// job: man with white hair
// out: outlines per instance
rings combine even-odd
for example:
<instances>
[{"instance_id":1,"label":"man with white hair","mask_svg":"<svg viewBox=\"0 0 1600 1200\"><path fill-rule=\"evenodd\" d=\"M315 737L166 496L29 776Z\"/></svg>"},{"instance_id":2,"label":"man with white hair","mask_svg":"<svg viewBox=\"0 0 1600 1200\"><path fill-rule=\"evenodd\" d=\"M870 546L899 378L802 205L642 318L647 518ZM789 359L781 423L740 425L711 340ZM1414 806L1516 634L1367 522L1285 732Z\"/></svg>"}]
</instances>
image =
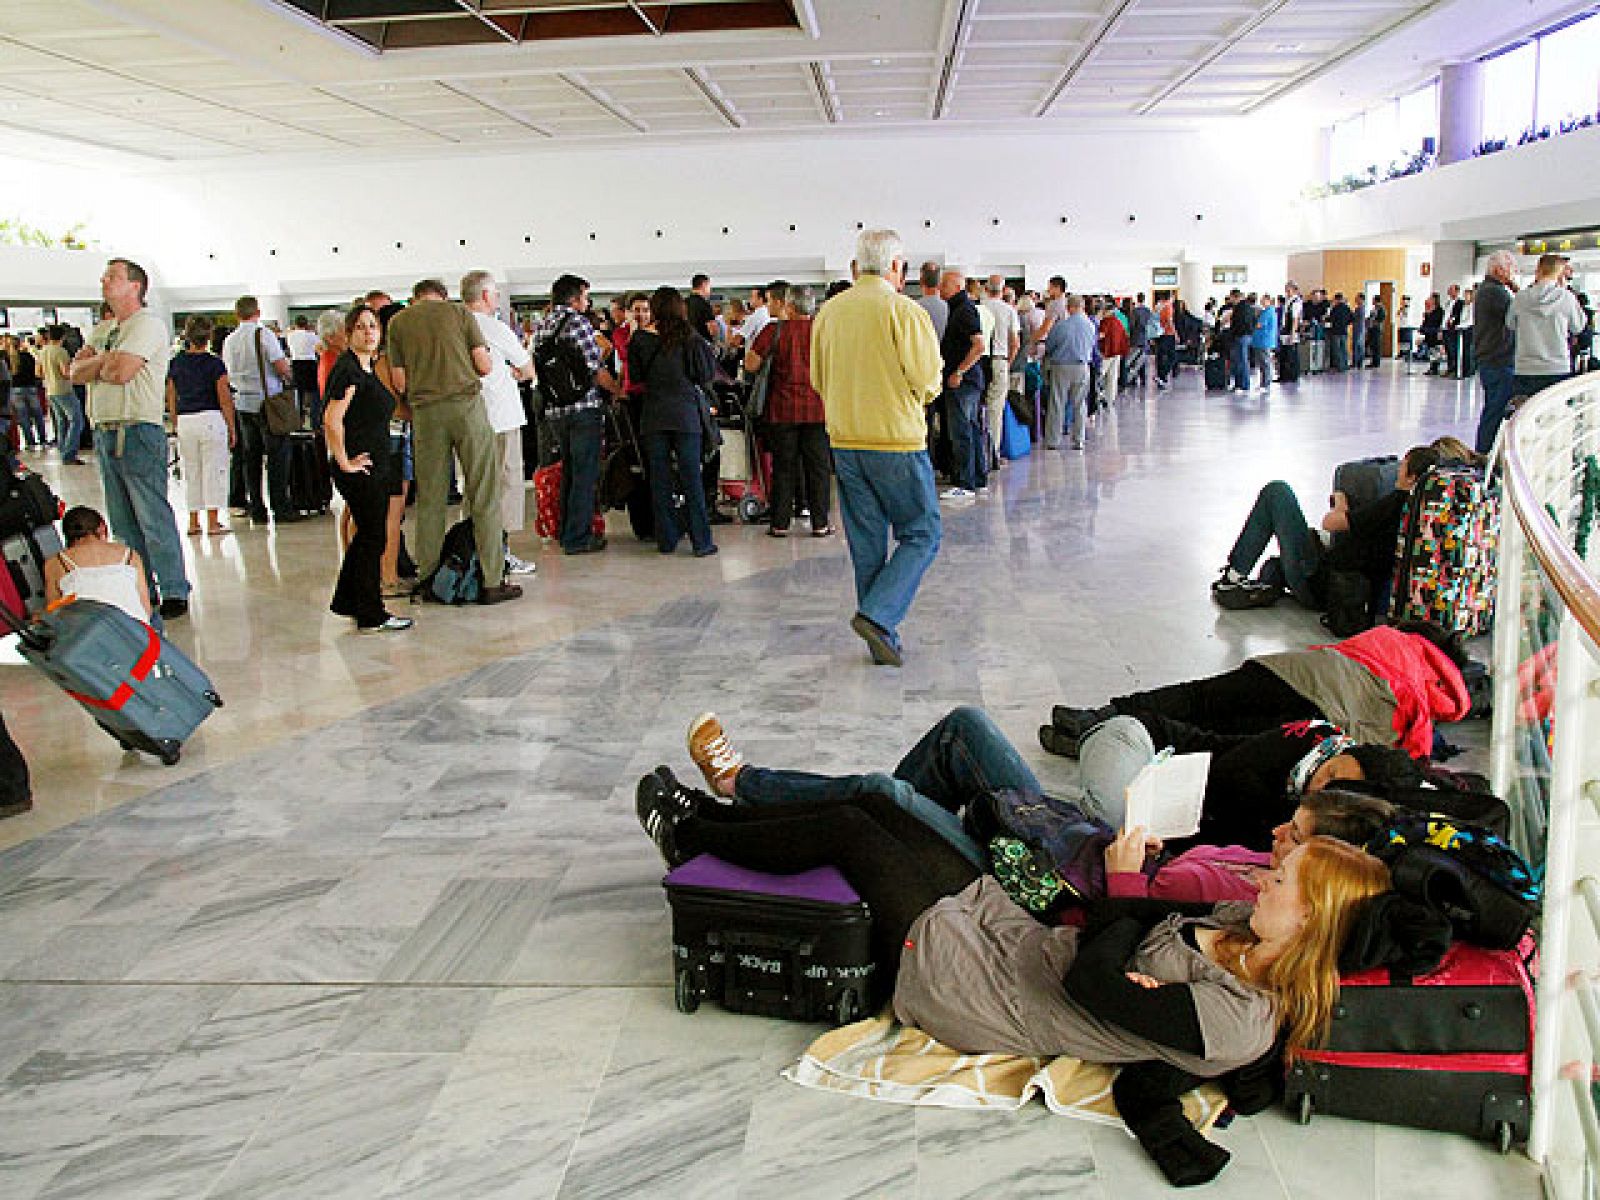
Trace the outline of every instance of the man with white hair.
<instances>
[{"instance_id":1,"label":"man with white hair","mask_svg":"<svg viewBox=\"0 0 1600 1200\"><path fill-rule=\"evenodd\" d=\"M1484 395L1484 402L1475 439L1475 448L1481 453L1488 453L1505 418L1514 388L1515 338L1505 324L1517 286L1515 282L1516 258L1510 250L1498 250L1489 257L1483 282L1476 290L1472 319L1473 350Z\"/></svg>"},{"instance_id":2,"label":"man with white hair","mask_svg":"<svg viewBox=\"0 0 1600 1200\"><path fill-rule=\"evenodd\" d=\"M527 422L516 381L534 378L531 355L517 335L498 315L502 297L491 272L476 269L464 275L459 285L462 304L472 313L491 355L491 370L480 382L485 412L496 439L496 456L500 470L501 521L505 534L520 533L526 525L526 478L522 449L522 428ZM505 559L507 575L533 574L535 565L512 554L508 548Z\"/></svg>"},{"instance_id":3,"label":"man with white hair","mask_svg":"<svg viewBox=\"0 0 1600 1200\"><path fill-rule=\"evenodd\" d=\"M939 547L942 529L932 466L927 453L925 407L940 393L941 357L931 317L913 300L898 293L906 270L903 243L895 231L875 228L859 235L853 267L855 284L820 307L812 325L810 372L812 385L823 398L839 489L841 514L855 574L857 609L850 628L867 643L875 665L902 665L903 648L898 630ZM891 555L887 547L891 530L896 543Z\"/></svg>"}]
</instances>

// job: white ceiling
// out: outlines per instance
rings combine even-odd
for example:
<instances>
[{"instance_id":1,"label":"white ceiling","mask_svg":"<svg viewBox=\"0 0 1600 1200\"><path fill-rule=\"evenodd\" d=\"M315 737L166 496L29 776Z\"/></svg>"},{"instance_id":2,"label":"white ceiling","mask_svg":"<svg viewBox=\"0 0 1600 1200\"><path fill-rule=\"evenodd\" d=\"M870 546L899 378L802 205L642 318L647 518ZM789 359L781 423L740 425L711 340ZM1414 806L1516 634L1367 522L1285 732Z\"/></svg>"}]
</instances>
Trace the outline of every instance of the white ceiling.
<instances>
[{"instance_id":1,"label":"white ceiling","mask_svg":"<svg viewBox=\"0 0 1600 1200\"><path fill-rule=\"evenodd\" d=\"M1575 7L1572 3L1385 0L793 0L799 29L587 38L525 45L491 45L370 53L272 0L0 0L0 127L37 136L8 138L18 153L108 150L159 160L243 159L271 155L499 146L877 128L1136 129L1148 123L1245 115L1296 94L1346 108L1443 60L1458 42L1486 45L1500 30L1451 18L1458 10L1486 11L1505 31ZM1388 76L1376 77L1361 64L1386 54Z\"/></svg>"}]
</instances>

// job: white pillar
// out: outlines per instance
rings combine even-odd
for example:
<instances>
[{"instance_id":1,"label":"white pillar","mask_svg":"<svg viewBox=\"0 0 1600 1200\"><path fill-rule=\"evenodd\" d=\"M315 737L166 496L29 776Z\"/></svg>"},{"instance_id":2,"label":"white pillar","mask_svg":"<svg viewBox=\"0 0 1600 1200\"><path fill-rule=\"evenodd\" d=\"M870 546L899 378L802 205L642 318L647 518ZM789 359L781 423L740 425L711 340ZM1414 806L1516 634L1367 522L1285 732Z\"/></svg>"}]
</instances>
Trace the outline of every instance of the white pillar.
<instances>
[{"instance_id":1,"label":"white pillar","mask_svg":"<svg viewBox=\"0 0 1600 1200\"><path fill-rule=\"evenodd\" d=\"M1473 61L1446 65L1441 72L1439 96L1439 124L1438 163L1444 165L1471 158L1482 139L1482 109L1483 75L1481 62Z\"/></svg>"}]
</instances>

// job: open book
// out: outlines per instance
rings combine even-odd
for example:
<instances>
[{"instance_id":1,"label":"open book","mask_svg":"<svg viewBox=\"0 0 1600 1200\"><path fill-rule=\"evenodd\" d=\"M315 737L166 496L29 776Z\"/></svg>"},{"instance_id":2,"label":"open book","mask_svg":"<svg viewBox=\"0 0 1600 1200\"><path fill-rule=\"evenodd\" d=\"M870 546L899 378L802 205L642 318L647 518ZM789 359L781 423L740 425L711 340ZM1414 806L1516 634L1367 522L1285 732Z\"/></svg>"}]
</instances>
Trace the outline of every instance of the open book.
<instances>
[{"instance_id":1,"label":"open book","mask_svg":"<svg viewBox=\"0 0 1600 1200\"><path fill-rule=\"evenodd\" d=\"M1142 769L1127 789L1124 828L1143 826L1148 837L1164 840L1188 837L1198 832L1211 756L1207 753L1171 755L1164 752Z\"/></svg>"}]
</instances>

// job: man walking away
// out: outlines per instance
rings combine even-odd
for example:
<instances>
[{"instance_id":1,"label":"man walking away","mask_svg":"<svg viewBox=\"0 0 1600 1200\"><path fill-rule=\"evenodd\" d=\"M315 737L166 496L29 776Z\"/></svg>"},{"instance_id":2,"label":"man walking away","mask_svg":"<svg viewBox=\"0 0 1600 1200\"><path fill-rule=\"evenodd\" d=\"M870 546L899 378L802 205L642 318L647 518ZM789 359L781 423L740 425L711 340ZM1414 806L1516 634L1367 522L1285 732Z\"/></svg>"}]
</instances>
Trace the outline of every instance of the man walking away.
<instances>
[{"instance_id":1,"label":"man walking away","mask_svg":"<svg viewBox=\"0 0 1600 1200\"><path fill-rule=\"evenodd\" d=\"M261 525L269 520L268 503L270 499L271 519L276 524L292 523L302 518L292 505L289 489L291 444L286 436L273 435L267 427L265 408L268 398L281 395L292 376L289 358L275 334L260 322L260 306L254 296L242 296L234 305L239 324L223 343L222 356L235 394L235 408L238 430L236 451L240 477L240 490L252 520ZM266 493L262 488L263 457L266 461Z\"/></svg>"},{"instance_id":2,"label":"man walking away","mask_svg":"<svg viewBox=\"0 0 1600 1200\"><path fill-rule=\"evenodd\" d=\"M187 613L190 587L185 572L179 532L167 495L167 445L164 427L164 392L172 341L164 323L145 310L149 275L137 264L122 258L110 260L101 278L102 296L110 316L98 323L71 363L70 381L88 386L88 417L96 433L95 447L104 491L108 520L115 538L131 547L144 563L150 595L160 595L159 616L170 621Z\"/></svg>"},{"instance_id":3,"label":"man walking away","mask_svg":"<svg viewBox=\"0 0 1600 1200\"><path fill-rule=\"evenodd\" d=\"M931 320L912 299L897 294L904 275L904 247L893 230L867 230L859 236L854 265L855 285L826 302L813 321L810 380L824 401L839 488L841 513L855 575L857 610L850 627L867 643L875 664L901 666L904 649L898 630L940 545L941 524L931 462L927 454L924 408L940 391L941 359ZM886 545L892 529L896 544L891 555Z\"/></svg>"},{"instance_id":4,"label":"man walking away","mask_svg":"<svg viewBox=\"0 0 1600 1200\"><path fill-rule=\"evenodd\" d=\"M294 319L293 326L285 337L291 363L292 379L302 413L309 416L312 430L322 429L322 404L317 381L318 339L308 316L302 315Z\"/></svg>"},{"instance_id":5,"label":"man walking away","mask_svg":"<svg viewBox=\"0 0 1600 1200\"><path fill-rule=\"evenodd\" d=\"M1571 372L1570 341L1586 327L1587 315L1566 284L1569 260L1563 255L1545 254L1538 260L1535 281L1512 299L1506 320L1506 329L1515 336L1513 398L1533 396L1548 387L1569 377Z\"/></svg>"},{"instance_id":6,"label":"man walking away","mask_svg":"<svg viewBox=\"0 0 1600 1200\"><path fill-rule=\"evenodd\" d=\"M1474 352L1485 399L1475 439L1475 449L1481 454L1489 454L1507 413L1515 384L1514 361L1515 340L1505 323L1517 289L1515 281L1516 258L1509 250L1499 250L1489 257L1484 281L1476 290L1473 318Z\"/></svg>"},{"instance_id":7,"label":"man walking away","mask_svg":"<svg viewBox=\"0 0 1600 1200\"><path fill-rule=\"evenodd\" d=\"M500 503L500 463L495 437L484 408L479 380L492 371L492 355L473 315L460 305L451 303L444 283L427 278L414 285L411 304L392 318L385 334L395 391L405 397L412 410L414 474L417 492L417 561L420 581L428 581L438 567L445 530L453 455L462 465L465 516L470 517L484 582L480 603L495 604L520 597L522 588L504 581L505 558Z\"/></svg>"}]
</instances>

